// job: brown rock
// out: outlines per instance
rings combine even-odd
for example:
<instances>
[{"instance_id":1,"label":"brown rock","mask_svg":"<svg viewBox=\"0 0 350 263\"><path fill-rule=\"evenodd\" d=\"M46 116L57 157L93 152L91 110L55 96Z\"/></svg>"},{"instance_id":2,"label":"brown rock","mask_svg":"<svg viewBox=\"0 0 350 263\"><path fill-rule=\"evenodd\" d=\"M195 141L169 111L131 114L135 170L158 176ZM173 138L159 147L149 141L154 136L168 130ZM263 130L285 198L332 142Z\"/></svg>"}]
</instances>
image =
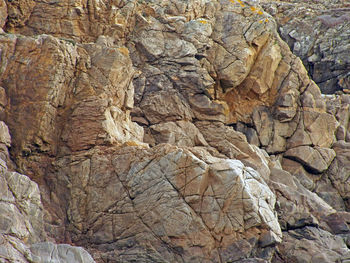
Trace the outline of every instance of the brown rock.
<instances>
[{"instance_id":1,"label":"brown rock","mask_svg":"<svg viewBox=\"0 0 350 263\"><path fill-rule=\"evenodd\" d=\"M183 100L181 95L177 92L164 91L164 92L155 93L146 97L142 102L140 106L145 115L146 119L152 124L156 124L165 121L187 120L188 121L192 119L192 113L188 104Z\"/></svg>"},{"instance_id":2,"label":"brown rock","mask_svg":"<svg viewBox=\"0 0 350 263\"><path fill-rule=\"evenodd\" d=\"M168 143L173 145L193 147L194 146L206 146L209 144L205 140L203 136L196 127L195 125L190 122L186 121L179 121L175 122L170 122L158 124L150 126L150 135L152 138L147 139L152 141L149 141L150 145L153 140L155 142L152 144ZM144 142L148 142L147 140Z\"/></svg>"},{"instance_id":3,"label":"brown rock","mask_svg":"<svg viewBox=\"0 0 350 263\"><path fill-rule=\"evenodd\" d=\"M321 180L317 181L316 186L314 190L317 194L319 196L326 202L331 206L338 211L345 211L346 209L345 202L335 186L334 187L331 181L328 177L329 176L323 176Z\"/></svg>"},{"instance_id":4,"label":"brown rock","mask_svg":"<svg viewBox=\"0 0 350 263\"><path fill-rule=\"evenodd\" d=\"M321 113L304 109L304 124L306 130L309 134L313 144L317 146L324 147L330 147L335 140L335 136L334 136L336 128L337 128L338 124L333 116L326 113Z\"/></svg>"},{"instance_id":5,"label":"brown rock","mask_svg":"<svg viewBox=\"0 0 350 263\"><path fill-rule=\"evenodd\" d=\"M350 232L350 230L348 224L347 224L349 220L349 213L344 212L342 213L332 214L328 216L325 220L331 229L334 234L341 234Z\"/></svg>"},{"instance_id":6,"label":"brown rock","mask_svg":"<svg viewBox=\"0 0 350 263\"><path fill-rule=\"evenodd\" d=\"M80 153L76 155L73 162L68 158L63 158L56 164L60 171L56 177L59 185L64 185L63 179L68 177L71 183L68 189L60 188L61 194L69 200L66 204L71 226L75 231L72 237L74 241L100 248L107 258L123 254L127 251L133 252L140 245L145 248L151 248L169 261L176 260L181 257L186 261L195 262L200 259L206 262L218 262L218 253L226 254L232 244L248 233L258 233L260 228L272 230L278 243L280 236L279 227L275 216L271 210L274 204L274 196L258 173L252 169L244 166L240 161L216 158L205 152L208 163L204 162L187 150L162 144L146 151L141 148L127 147L105 152L95 149L90 157ZM169 246L176 247L180 253L162 251L164 242ZM116 242L112 251L106 250L105 243ZM126 239L131 239L128 249L122 246ZM216 244L217 240L220 240L220 252ZM254 244L249 247L249 252L258 244ZM113 241L116 235L120 241ZM244 257L243 251L238 257ZM131 259L125 256L126 261Z\"/></svg>"},{"instance_id":7,"label":"brown rock","mask_svg":"<svg viewBox=\"0 0 350 263\"><path fill-rule=\"evenodd\" d=\"M73 3L66 0L59 2L38 2L30 0L19 1L14 1L8 2L8 17L7 30L16 33L20 33L25 35L48 34L68 39L80 40L87 42L91 42L96 40L99 35L106 35L116 37L123 37L127 31L129 31L128 27L134 25L135 21L135 17L129 15L133 14L134 3L129 3L115 2L111 3L97 2L90 3L86 2Z\"/></svg>"},{"instance_id":8,"label":"brown rock","mask_svg":"<svg viewBox=\"0 0 350 263\"><path fill-rule=\"evenodd\" d=\"M295 183L293 179L293 177L289 172L282 169L274 168L272 168L271 171L270 180L275 182L276 183L284 184L292 189L297 189L297 185Z\"/></svg>"},{"instance_id":9,"label":"brown rock","mask_svg":"<svg viewBox=\"0 0 350 263\"><path fill-rule=\"evenodd\" d=\"M4 0L0 0L0 33L3 32L3 28L5 24L7 17L7 6Z\"/></svg>"},{"instance_id":10,"label":"brown rock","mask_svg":"<svg viewBox=\"0 0 350 263\"><path fill-rule=\"evenodd\" d=\"M299 146L312 145L312 141L310 137L310 136L305 129L303 121L299 121L298 126L294 133L293 134L287 141L287 149L293 148Z\"/></svg>"},{"instance_id":11,"label":"brown rock","mask_svg":"<svg viewBox=\"0 0 350 263\"><path fill-rule=\"evenodd\" d=\"M256 128L261 144L265 147L269 145L272 139L273 135L273 128L274 124L273 119L269 111L265 108L256 108L252 116L255 128Z\"/></svg>"},{"instance_id":12,"label":"brown rock","mask_svg":"<svg viewBox=\"0 0 350 263\"><path fill-rule=\"evenodd\" d=\"M308 225L316 226L321 225L326 229L330 230L326 224L322 222L328 215L335 213L334 209L317 195L306 189L298 180L294 179L294 183L284 183L285 181L280 182L270 181L270 186L276 191L277 205L276 210L279 218L279 222L282 230L301 228ZM292 180L290 174L288 181Z\"/></svg>"},{"instance_id":13,"label":"brown rock","mask_svg":"<svg viewBox=\"0 0 350 263\"><path fill-rule=\"evenodd\" d=\"M24 26L31 15L32 11L36 4L35 1L31 0L25 0L23 1L7 1L6 6L7 4L7 12L8 14L6 26L8 30L12 32L14 27L20 27Z\"/></svg>"},{"instance_id":14,"label":"brown rock","mask_svg":"<svg viewBox=\"0 0 350 263\"><path fill-rule=\"evenodd\" d=\"M323 93L333 94L337 90L346 89L347 78L348 74L348 61L349 51L347 47L349 43L348 3L345 1L301 1L303 2L283 0L285 1L264 1L263 5L266 11L275 17L280 28L281 36L288 44L293 53L300 57L313 79L320 87ZM332 44L333 39L337 39L337 45L335 49Z\"/></svg>"},{"instance_id":15,"label":"brown rock","mask_svg":"<svg viewBox=\"0 0 350 263\"><path fill-rule=\"evenodd\" d=\"M124 143L128 141L142 141L143 133L142 128L131 122L129 117L131 81L133 70L130 59L117 48L111 48L95 45L76 46L49 36L41 36L37 39L26 37L12 37L8 35L3 35L1 40L5 47L4 59L2 63L5 71L2 75L1 84L5 89L10 99L6 119L14 139L13 148L13 153L23 169L32 160L37 160L43 157L42 153L52 156L56 155L59 149L67 152L67 148L59 148L62 143L70 150L74 151L89 148L96 144L117 143ZM31 171L39 177L44 171ZM26 133L22 132L21 124L26 126ZM29 79L32 88L15 88L28 86ZM13 74L23 76L22 78L12 78ZM89 81L89 75L97 75ZM37 57L38 51L42 56ZM23 63L16 63L17 59ZM45 165L41 168L45 169Z\"/></svg>"},{"instance_id":16,"label":"brown rock","mask_svg":"<svg viewBox=\"0 0 350 263\"><path fill-rule=\"evenodd\" d=\"M316 175L306 171L302 164L299 162L291 160L292 159L283 158L282 161L282 166L285 171L287 171L296 178L297 178L300 183L307 189L311 191L314 191L316 186L316 182L320 179L320 175L318 174Z\"/></svg>"},{"instance_id":17,"label":"brown rock","mask_svg":"<svg viewBox=\"0 0 350 263\"><path fill-rule=\"evenodd\" d=\"M318 87L310 80L301 61L294 56L277 34L275 22L265 13L255 12L251 1L243 5L213 1L86 1L76 2L64 1L13 1L9 6L9 19L5 29L18 35L1 34L0 87L0 104L4 121L9 124L13 141L11 151L19 170L26 172L40 184L41 197L45 206L45 228L58 242L69 241L89 248L96 260L102 262L271 262L282 237L281 226L285 232L284 243L278 248L286 261L295 259L302 260L293 244L311 248L305 256L317 262L344 259L348 251L334 233L348 234L345 224L350 221L333 208L347 210L346 165L347 147L336 142L335 149L339 154L332 164L328 174L321 174L332 162L334 151L328 148L333 144L338 121L348 131L346 97L327 107ZM0 187L10 205L3 209L6 246L11 242L20 244L31 230L25 228L29 223L35 228L39 223L31 216L28 224L22 224L21 209L40 216L35 207L25 202L28 193L19 187L28 184L14 172L10 172L5 185ZM78 257L83 254L73 248L44 243L31 246L38 257L30 261L47 261L45 254L57 251ZM23 256L32 254L8 249L18 261L26 262ZM8 184L18 192L18 206L14 206ZM255 146L249 144L237 125L229 126L239 120L244 127L243 131ZM337 243L339 247L323 250L321 235L328 244ZM6 144L0 144L0 157L8 158ZM145 127L145 137L141 127L131 121L129 113L135 105L132 118ZM282 155L299 161L282 159ZM267 152L276 156L270 158Z\"/></svg>"},{"instance_id":18,"label":"brown rock","mask_svg":"<svg viewBox=\"0 0 350 263\"><path fill-rule=\"evenodd\" d=\"M12 146L11 145L11 137L9 133L9 131L7 125L3 122L1 120L0 125L0 143L2 143L6 145L8 147Z\"/></svg>"}]
</instances>

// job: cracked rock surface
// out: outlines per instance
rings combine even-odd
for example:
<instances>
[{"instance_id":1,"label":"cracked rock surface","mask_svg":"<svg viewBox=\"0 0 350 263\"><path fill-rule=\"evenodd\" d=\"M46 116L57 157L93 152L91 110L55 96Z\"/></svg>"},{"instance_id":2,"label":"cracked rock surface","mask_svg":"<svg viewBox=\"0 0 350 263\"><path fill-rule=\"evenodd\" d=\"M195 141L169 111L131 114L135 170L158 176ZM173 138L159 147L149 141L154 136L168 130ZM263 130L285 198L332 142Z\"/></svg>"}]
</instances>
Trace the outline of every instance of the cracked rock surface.
<instances>
[{"instance_id":1,"label":"cracked rock surface","mask_svg":"<svg viewBox=\"0 0 350 263\"><path fill-rule=\"evenodd\" d=\"M349 194L350 140L350 95L346 94L346 63L339 62L340 57L346 58L346 43L341 42L340 49L319 48L330 39L344 41L346 32L333 29L347 27L348 21L329 26L318 36L294 29L302 11L309 26L316 18L318 30L326 25L317 17L325 4L314 1L304 1L304 6L314 7L309 16L298 1L260 1L264 9L255 1L216 0L162 1L154 0L8 1L0 0L0 247L0 262L220 262L347 262L350 258L350 198ZM334 19L341 21L348 7L346 3L336 0L331 9L340 9ZM314 66L312 75L306 63L311 59ZM337 74L324 77L334 71L330 64L337 68ZM322 59L310 54L312 47ZM337 90L337 95L323 95L321 91L331 93Z\"/></svg>"},{"instance_id":2,"label":"cracked rock surface","mask_svg":"<svg viewBox=\"0 0 350 263\"><path fill-rule=\"evenodd\" d=\"M263 5L264 9L276 18L281 36L289 45L294 54L301 58L312 79L318 84L323 93L331 94L339 90L350 93L350 77L349 73L350 69L349 53L350 25L350 5L348 1L286 1L264 1Z\"/></svg>"}]
</instances>

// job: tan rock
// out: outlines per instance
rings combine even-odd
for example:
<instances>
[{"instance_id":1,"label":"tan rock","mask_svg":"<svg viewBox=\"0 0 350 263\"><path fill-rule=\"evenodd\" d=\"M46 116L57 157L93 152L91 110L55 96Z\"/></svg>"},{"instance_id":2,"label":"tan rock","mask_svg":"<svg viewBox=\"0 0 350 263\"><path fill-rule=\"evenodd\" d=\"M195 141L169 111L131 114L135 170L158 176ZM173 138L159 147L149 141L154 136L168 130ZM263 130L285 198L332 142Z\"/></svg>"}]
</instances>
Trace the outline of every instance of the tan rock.
<instances>
[{"instance_id":1,"label":"tan rock","mask_svg":"<svg viewBox=\"0 0 350 263\"><path fill-rule=\"evenodd\" d=\"M264 9L272 15L277 21L281 36L288 44L293 53L299 57L309 72L309 74L318 85L324 94L333 94L338 90L347 90L348 76L347 59L349 52L348 48L349 40L348 9L348 2L344 1L335 1L331 2L323 0L319 1L296 1L282 0L280 1L264 1L263 5ZM331 41L337 38L337 46L335 49ZM337 29L339 26L343 28L340 33Z\"/></svg>"},{"instance_id":2,"label":"tan rock","mask_svg":"<svg viewBox=\"0 0 350 263\"><path fill-rule=\"evenodd\" d=\"M313 145L321 147L330 147L334 143L335 139L335 133L337 126L338 128L338 123L335 118L331 115L323 112L319 112L308 109L304 109L303 115L304 117L304 122L305 128L309 135L312 141Z\"/></svg>"},{"instance_id":3,"label":"tan rock","mask_svg":"<svg viewBox=\"0 0 350 263\"><path fill-rule=\"evenodd\" d=\"M277 119L282 122L287 122L292 120L295 116L296 115L298 106L296 101L299 94L295 94L298 93L294 90L289 90L286 94L279 96L278 100L276 102L275 114Z\"/></svg>"},{"instance_id":4,"label":"tan rock","mask_svg":"<svg viewBox=\"0 0 350 263\"><path fill-rule=\"evenodd\" d=\"M274 124L273 126L274 130L273 137L270 143L267 145L266 150L268 153L272 154L284 152L287 148L287 142L286 138L288 138L292 136L292 135L295 131L297 125L297 121L287 122L282 122L275 120L274 119Z\"/></svg>"},{"instance_id":5,"label":"tan rock","mask_svg":"<svg viewBox=\"0 0 350 263\"><path fill-rule=\"evenodd\" d=\"M0 256L2 261L7 262L45 262L49 261L53 258L58 261L73 262L94 262L91 256L84 249L64 244L56 245L44 242L47 238L44 231L43 208L41 201L39 188L37 184L32 181L26 176L15 172L11 172L7 170L7 166L5 161L0 159L1 163L0 182L0 231L1 229L0 240L1 244L0 249Z\"/></svg>"},{"instance_id":6,"label":"tan rock","mask_svg":"<svg viewBox=\"0 0 350 263\"><path fill-rule=\"evenodd\" d=\"M275 22L265 13L254 12L255 2L236 3L212 1L80 1L13 1L9 8L9 21L5 29L19 35L1 34L0 87L1 116L9 126L13 141L11 151L19 170L26 171L39 183L45 208L45 227L50 235L60 242L67 241L88 247L97 261L149 262L272 262L277 258L276 248L282 237L281 226L286 234L281 248L287 261L294 257L291 243L312 248L305 258L314 257L315 262L343 259L336 256L348 252L337 238L328 233L346 233L345 220L331 207L347 209L346 171L341 168L347 161L347 148L336 144L338 156L333 162L328 174L320 175L332 162L334 151L328 148L332 145L337 124L332 114L336 115L344 130L342 137L347 138L347 108L335 105L346 105L346 99L327 109L318 87L310 80L301 61L292 55L287 45L278 36ZM9 189L8 184L18 192L18 206L4 208L6 236L6 250L18 261L47 261L47 254L57 255L65 254L82 256L77 249L45 243L31 246L37 257L25 259L23 255L30 255L27 244L19 251L10 248L9 242L21 245L32 229L22 222L22 209L31 214L29 222L34 230L39 223L33 217L40 214L36 209L38 192L28 199L31 184L14 172L7 174L9 182L0 179L1 204L17 201ZM322 234L328 242L339 241L336 255L317 242ZM244 135L229 125L239 120L245 128L240 130L251 134L251 141L264 149L250 145ZM310 227L314 240L305 245L306 236L296 231ZM0 144L0 157L8 156L5 144ZM134 119L146 129L145 137L141 127L131 121L130 111ZM299 163L281 157L286 150L285 157L296 159ZM330 179L335 186L329 190ZM340 227L331 227L333 221ZM338 200L329 202L334 196ZM1 163L0 169L7 170ZM276 156L270 158L267 152Z\"/></svg>"},{"instance_id":7,"label":"tan rock","mask_svg":"<svg viewBox=\"0 0 350 263\"><path fill-rule=\"evenodd\" d=\"M262 108L256 108L252 116L255 128L256 128L259 138L260 141L262 146L265 146L269 145L272 139L273 135L273 128L274 124L273 119L269 111L265 108L260 107Z\"/></svg>"},{"instance_id":8,"label":"tan rock","mask_svg":"<svg viewBox=\"0 0 350 263\"><path fill-rule=\"evenodd\" d=\"M326 202L331 206L338 211L345 211L346 209L346 198L344 201L341 195L335 186L333 186L332 181L327 177L323 177L321 180L317 181L316 187L314 190L317 194L319 196Z\"/></svg>"},{"instance_id":9,"label":"tan rock","mask_svg":"<svg viewBox=\"0 0 350 263\"><path fill-rule=\"evenodd\" d=\"M152 124L156 124L165 121L187 120L191 120L193 115L188 104L181 99L181 95L177 92L171 92L165 91L163 92L155 93L146 97L140 105L148 121Z\"/></svg>"},{"instance_id":10,"label":"tan rock","mask_svg":"<svg viewBox=\"0 0 350 263\"><path fill-rule=\"evenodd\" d=\"M0 33L3 32L3 28L6 22L7 16L7 6L4 0L0 0Z\"/></svg>"},{"instance_id":11,"label":"tan rock","mask_svg":"<svg viewBox=\"0 0 350 263\"><path fill-rule=\"evenodd\" d=\"M318 194L313 193L302 186L298 180L291 179L289 174L289 181L293 180L295 184L283 181L280 183L274 181L270 181L270 186L276 191L277 205L276 209L279 218L279 222L282 230L301 228L308 225L316 226L321 225L326 229L330 230L325 223L322 222L326 216L335 213L334 209L317 195Z\"/></svg>"},{"instance_id":12,"label":"tan rock","mask_svg":"<svg viewBox=\"0 0 350 263\"><path fill-rule=\"evenodd\" d=\"M30 247L31 256L32 260L39 263L43 263L49 261L62 261L78 263L96 263L91 256L87 251L80 247L76 247L66 244L56 244L49 242L43 242L41 243L36 243Z\"/></svg>"},{"instance_id":13,"label":"tan rock","mask_svg":"<svg viewBox=\"0 0 350 263\"><path fill-rule=\"evenodd\" d=\"M292 189L297 189L297 186L294 181L292 176L289 172L282 169L274 168L272 168L271 171L270 180L275 182L276 183L284 184Z\"/></svg>"},{"instance_id":14,"label":"tan rock","mask_svg":"<svg viewBox=\"0 0 350 263\"><path fill-rule=\"evenodd\" d=\"M118 2L108 3L102 2L92 2L86 1L70 2L67 0L59 2L49 3L26 0L18 2L16 1L9 2L8 15L8 29L13 32L32 36L36 34L49 34L68 39L81 40L87 42L91 42L96 40L99 35L107 35L120 38L124 36L128 27L134 25L135 21L134 16L130 16L135 12L135 2L126 3Z\"/></svg>"},{"instance_id":15,"label":"tan rock","mask_svg":"<svg viewBox=\"0 0 350 263\"><path fill-rule=\"evenodd\" d=\"M152 144L167 143L179 146L189 146L187 147L196 146L204 146L208 145L203 136L195 125L190 122L186 121L179 121L175 122L170 122L158 124L150 126L150 135L152 138L147 139L150 140L150 145L153 139L154 143Z\"/></svg>"},{"instance_id":16,"label":"tan rock","mask_svg":"<svg viewBox=\"0 0 350 263\"><path fill-rule=\"evenodd\" d=\"M215 148L221 153L225 155L229 158L241 160L244 164L257 170L262 176L266 181L268 178L270 173L268 165L268 160L261 150L257 147L252 146L248 144L246 139L244 135L223 124L219 122L196 122L196 125L205 138L209 145Z\"/></svg>"},{"instance_id":17,"label":"tan rock","mask_svg":"<svg viewBox=\"0 0 350 263\"><path fill-rule=\"evenodd\" d=\"M176 253L162 251L162 242L182 250L182 258L189 262L195 262L200 258L206 262L219 262L218 253L225 255L230 246L248 233L258 233L263 229L270 229L275 237L275 242L279 242L281 235L276 217L272 211L274 204L274 196L260 175L252 169L244 166L240 161L213 157L208 152L204 151L206 163L188 150L162 144L147 150L135 147L125 147L105 152L94 149L89 157L81 153L76 155L74 162L65 157L58 162L56 168L60 167L59 182L67 176L71 182L69 189L60 188L62 195L70 199L67 205L69 219L76 232L72 236L73 240L85 240L96 247L103 249L104 244L113 241L115 236L122 240L134 237L141 246L151 248L169 261L179 259ZM118 244L114 250L115 255L125 252L125 248L118 249ZM136 250L136 243L130 243L128 251ZM217 248L220 241L221 253Z\"/></svg>"},{"instance_id":18,"label":"tan rock","mask_svg":"<svg viewBox=\"0 0 350 263\"><path fill-rule=\"evenodd\" d=\"M332 183L339 193L344 200L347 207L349 207L349 203L347 201L349 197L349 177L347 176L349 172L349 167L350 153L349 151L350 147L350 143L344 142L345 141L340 141L335 144L333 148L337 155L329 169L327 174Z\"/></svg>"},{"instance_id":19,"label":"tan rock","mask_svg":"<svg viewBox=\"0 0 350 263\"><path fill-rule=\"evenodd\" d=\"M132 102L133 88L131 82L134 73L129 56L124 54L119 48L91 44L83 46L79 46L48 36L41 36L37 39L26 37L13 37L4 34L1 39L5 47L4 59L2 63L4 71L2 75L1 82L10 98L6 119L10 127L11 133L14 139L13 152L17 157L23 157L19 162L23 170L31 160L35 162L44 157L43 153L54 156L64 143L63 151L87 149L97 144L120 144L132 141L141 143L143 136L143 129L131 121L129 113ZM45 173L45 164L39 169L31 172L38 177ZM16 89L16 87L25 87L29 78L32 89ZM13 74L27 77L21 78L12 78ZM21 124L26 126L26 133L22 132ZM21 60L23 64L16 64L16 59ZM37 57L38 51L42 56ZM16 45L16 53L13 52ZM31 112L30 116L25 114Z\"/></svg>"},{"instance_id":20,"label":"tan rock","mask_svg":"<svg viewBox=\"0 0 350 263\"><path fill-rule=\"evenodd\" d=\"M11 137L9 133L9 130L7 126L4 122L1 121L0 124L0 143L6 144L5 145L8 147L12 146L11 145Z\"/></svg>"},{"instance_id":21,"label":"tan rock","mask_svg":"<svg viewBox=\"0 0 350 263\"><path fill-rule=\"evenodd\" d=\"M287 141L287 149L293 148L298 146L307 145L312 145L312 141L309 134L306 132L303 121L299 121L298 126L294 133L293 134Z\"/></svg>"},{"instance_id":22,"label":"tan rock","mask_svg":"<svg viewBox=\"0 0 350 263\"><path fill-rule=\"evenodd\" d=\"M292 260L298 262L306 261L313 262L335 262L338 260L345 260L349 258L348 250L342 238L332 235L328 232L321 229L310 227L306 227L301 229L291 230L287 232L282 243L279 247L280 254L280 258L278 262L284 262Z\"/></svg>"},{"instance_id":23,"label":"tan rock","mask_svg":"<svg viewBox=\"0 0 350 263\"><path fill-rule=\"evenodd\" d=\"M314 191L316 187L317 182L320 178L322 176L318 174L316 175L307 171L301 163L290 159L284 158L282 160L282 169L288 172L296 178L297 178L300 183L307 189L310 191Z\"/></svg>"},{"instance_id":24,"label":"tan rock","mask_svg":"<svg viewBox=\"0 0 350 263\"><path fill-rule=\"evenodd\" d=\"M289 159L295 160L303 165L307 169L314 173L321 173L325 171L329 166L336 155L333 149L325 148L313 148L309 146L298 146L298 147L290 149L284 153L284 157Z\"/></svg>"}]
</instances>

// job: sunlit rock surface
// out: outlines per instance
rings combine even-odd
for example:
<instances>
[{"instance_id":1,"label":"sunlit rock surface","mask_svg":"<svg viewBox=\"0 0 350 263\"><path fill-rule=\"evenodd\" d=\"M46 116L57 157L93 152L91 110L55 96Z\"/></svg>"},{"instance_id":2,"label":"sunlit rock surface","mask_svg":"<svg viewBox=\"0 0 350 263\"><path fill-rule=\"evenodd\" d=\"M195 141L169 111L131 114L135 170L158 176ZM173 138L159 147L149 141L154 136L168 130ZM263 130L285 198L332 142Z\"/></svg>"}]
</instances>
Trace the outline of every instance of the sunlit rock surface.
<instances>
[{"instance_id":1,"label":"sunlit rock surface","mask_svg":"<svg viewBox=\"0 0 350 263\"><path fill-rule=\"evenodd\" d=\"M7 262L46 262L52 260L72 262L343 262L349 261L350 216L349 212L350 98L347 93L346 30L334 30L347 27L347 4L336 0L328 10L336 9L332 19L343 23L330 24L328 19L317 17L326 4L318 1L288 2L256 1L220 0L160 1L156 0L130 1L85 0L81 1L0 1L0 156L1 160L0 195L0 260ZM325 28L318 36L302 31L307 27ZM330 48L325 44L339 39L338 48ZM337 95L322 95L319 85L324 92L331 93L337 90ZM311 72L306 61L315 66ZM338 75L328 74L339 68ZM301 20L306 27L296 27Z\"/></svg>"}]
</instances>

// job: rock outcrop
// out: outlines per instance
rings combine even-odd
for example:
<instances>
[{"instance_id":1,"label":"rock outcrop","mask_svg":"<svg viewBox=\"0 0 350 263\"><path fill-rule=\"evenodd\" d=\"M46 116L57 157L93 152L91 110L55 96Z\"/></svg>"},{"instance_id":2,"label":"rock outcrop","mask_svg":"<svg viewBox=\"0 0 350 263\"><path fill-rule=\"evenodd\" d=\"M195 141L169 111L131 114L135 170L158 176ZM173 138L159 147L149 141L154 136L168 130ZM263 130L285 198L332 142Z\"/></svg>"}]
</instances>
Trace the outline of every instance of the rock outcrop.
<instances>
[{"instance_id":1,"label":"rock outcrop","mask_svg":"<svg viewBox=\"0 0 350 263\"><path fill-rule=\"evenodd\" d=\"M309 77L306 69L304 53L294 55L277 31L284 36L294 22L286 17L287 7L299 7L296 3L273 3L264 1L263 6L277 21L253 1L204 0L196 1L89 1L0 1L0 24L4 32L0 34L0 144L2 162L0 215L1 231L0 259L5 261L42 262L58 260L71 262L146 262L345 262L350 259L349 169L350 165L350 94L323 96L317 84L322 82L316 75L327 74L325 61L336 60L348 50L327 52L327 60L312 61L318 68ZM346 85L346 65L321 88L326 92L330 84ZM314 36L315 42L326 40ZM334 38L327 33L324 39Z\"/></svg>"},{"instance_id":2,"label":"rock outcrop","mask_svg":"<svg viewBox=\"0 0 350 263\"><path fill-rule=\"evenodd\" d=\"M95 262L89 254L82 248L69 245L56 245L47 241L48 238L44 230L44 211L41 201L40 192L37 184L24 175L9 170L8 165L13 166L9 160L7 149L11 144L11 138L7 126L2 122L0 122L0 144L1 148L0 157L0 220L0 261L3 262L63 262L73 262L78 263Z\"/></svg>"},{"instance_id":3,"label":"rock outcrop","mask_svg":"<svg viewBox=\"0 0 350 263\"><path fill-rule=\"evenodd\" d=\"M284 1L264 1L263 5L264 9L276 18L281 36L289 45L294 54L301 58L310 75L319 86L323 93L327 93L331 94L339 90L350 93L350 77L349 73L350 69L349 51L350 27L350 6L348 2L344 1Z\"/></svg>"}]
</instances>

